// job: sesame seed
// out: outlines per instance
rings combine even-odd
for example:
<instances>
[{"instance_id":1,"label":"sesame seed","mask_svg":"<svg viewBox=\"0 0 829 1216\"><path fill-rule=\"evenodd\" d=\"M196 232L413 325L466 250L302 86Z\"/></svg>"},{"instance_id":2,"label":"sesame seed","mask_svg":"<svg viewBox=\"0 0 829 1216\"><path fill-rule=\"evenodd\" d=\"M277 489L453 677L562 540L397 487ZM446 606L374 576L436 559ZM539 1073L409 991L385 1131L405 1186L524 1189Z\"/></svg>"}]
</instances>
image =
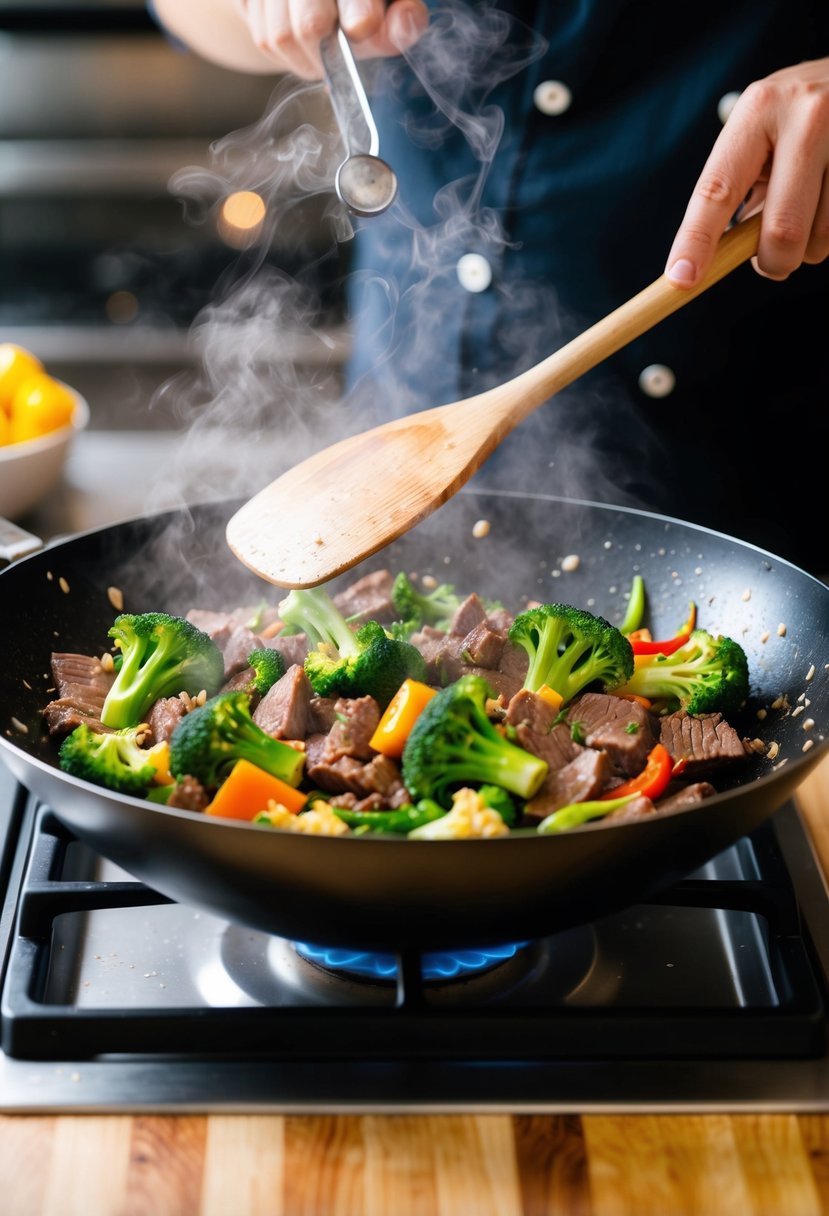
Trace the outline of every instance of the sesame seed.
<instances>
[{"instance_id":1,"label":"sesame seed","mask_svg":"<svg viewBox=\"0 0 829 1216\"><path fill-rule=\"evenodd\" d=\"M70 590L70 587L66 579L62 575L59 579L59 585L61 590L64 594L68 594Z\"/></svg>"},{"instance_id":2,"label":"sesame seed","mask_svg":"<svg viewBox=\"0 0 829 1216\"><path fill-rule=\"evenodd\" d=\"M750 588L746 588L743 592L741 597L744 602L750 601L752 592Z\"/></svg>"},{"instance_id":3,"label":"sesame seed","mask_svg":"<svg viewBox=\"0 0 829 1216\"><path fill-rule=\"evenodd\" d=\"M12 726L19 732L24 734L28 734L28 726L15 717L11 717Z\"/></svg>"},{"instance_id":4,"label":"sesame seed","mask_svg":"<svg viewBox=\"0 0 829 1216\"><path fill-rule=\"evenodd\" d=\"M761 644L765 644L769 639L769 633L766 629L760 636L760 640Z\"/></svg>"},{"instance_id":5,"label":"sesame seed","mask_svg":"<svg viewBox=\"0 0 829 1216\"><path fill-rule=\"evenodd\" d=\"M436 578L432 575L424 575L421 581L424 588L428 590L432 590L436 588L438 584Z\"/></svg>"},{"instance_id":6,"label":"sesame seed","mask_svg":"<svg viewBox=\"0 0 829 1216\"><path fill-rule=\"evenodd\" d=\"M814 740L809 739L804 742L802 748L802 752L806 752L811 749L814 745Z\"/></svg>"},{"instance_id":7,"label":"sesame seed","mask_svg":"<svg viewBox=\"0 0 829 1216\"><path fill-rule=\"evenodd\" d=\"M776 741L772 741L769 745L767 751L767 758L775 760L779 752L779 745Z\"/></svg>"},{"instance_id":8,"label":"sesame seed","mask_svg":"<svg viewBox=\"0 0 829 1216\"><path fill-rule=\"evenodd\" d=\"M809 669L807 673L805 678L807 682L811 681L814 677L815 673L815 666L816 665L812 664Z\"/></svg>"},{"instance_id":9,"label":"sesame seed","mask_svg":"<svg viewBox=\"0 0 829 1216\"><path fill-rule=\"evenodd\" d=\"M803 721L802 727L803 731L810 731L814 728L815 724L814 719L808 718Z\"/></svg>"},{"instance_id":10,"label":"sesame seed","mask_svg":"<svg viewBox=\"0 0 829 1216\"><path fill-rule=\"evenodd\" d=\"M119 612L123 610L124 602L123 594L120 588L110 585L107 589L107 596L111 605Z\"/></svg>"},{"instance_id":11,"label":"sesame seed","mask_svg":"<svg viewBox=\"0 0 829 1216\"><path fill-rule=\"evenodd\" d=\"M764 720L767 716L767 710L764 708L759 708L756 715L759 720Z\"/></svg>"},{"instance_id":12,"label":"sesame seed","mask_svg":"<svg viewBox=\"0 0 829 1216\"><path fill-rule=\"evenodd\" d=\"M798 716L804 712L804 705L797 705L792 711L792 716L793 718Z\"/></svg>"},{"instance_id":13,"label":"sesame seed","mask_svg":"<svg viewBox=\"0 0 829 1216\"><path fill-rule=\"evenodd\" d=\"M777 627L777 634L780 638L786 636L787 628L785 624L781 622Z\"/></svg>"},{"instance_id":14,"label":"sesame seed","mask_svg":"<svg viewBox=\"0 0 829 1216\"><path fill-rule=\"evenodd\" d=\"M472 529L472 534L474 538L479 539L484 538L489 535L491 526L489 521L485 519L477 520Z\"/></svg>"},{"instance_id":15,"label":"sesame seed","mask_svg":"<svg viewBox=\"0 0 829 1216\"><path fill-rule=\"evenodd\" d=\"M566 572L572 572L578 569L580 563L580 559L578 555L572 554L564 557L561 562L561 569Z\"/></svg>"}]
</instances>

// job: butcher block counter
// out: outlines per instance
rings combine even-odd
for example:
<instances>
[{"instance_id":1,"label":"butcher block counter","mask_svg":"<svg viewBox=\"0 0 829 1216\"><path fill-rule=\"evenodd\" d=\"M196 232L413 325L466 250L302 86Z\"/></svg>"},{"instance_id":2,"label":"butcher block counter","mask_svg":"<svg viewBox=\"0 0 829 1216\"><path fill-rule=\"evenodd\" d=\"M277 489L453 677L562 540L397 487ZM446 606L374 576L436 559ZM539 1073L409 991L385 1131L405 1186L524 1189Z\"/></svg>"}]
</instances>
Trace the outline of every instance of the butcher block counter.
<instances>
[{"instance_id":1,"label":"butcher block counter","mask_svg":"<svg viewBox=\"0 0 829 1216\"><path fill-rule=\"evenodd\" d=\"M829 1104L826 1113L590 1114L310 1115L249 1114L0 1115L0 1211L3 1216L536 1216L553 1213L581 1216L815 1216L829 1212ZM101 475L109 465L105 437L92 437L70 466L68 485L57 505L65 532L110 522L113 504ZM829 875L829 757L802 785L798 803L825 873ZM139 459L143 441L131 435L131 456ZM143 504L125 503L122 517ZM50 518L44 515L42 536L48 534Z\"/></svg>"},{"instance_id":2,"label":"butcher block counter","mask_svg":"<svg viewBox=\"0 0 829 1216\"><path fill-rule=\"evenodd\" d=\"M583 1216L813 1216L829 1212L829 1108L827 1113L517 1115L504 1114L296 1116L262 1115L0 1116L0 1172L3 1216L545 1216L550 1213ZM829 869L829 758L802 785L799 804L827 874Z\"/></svg>"}]
</instances>

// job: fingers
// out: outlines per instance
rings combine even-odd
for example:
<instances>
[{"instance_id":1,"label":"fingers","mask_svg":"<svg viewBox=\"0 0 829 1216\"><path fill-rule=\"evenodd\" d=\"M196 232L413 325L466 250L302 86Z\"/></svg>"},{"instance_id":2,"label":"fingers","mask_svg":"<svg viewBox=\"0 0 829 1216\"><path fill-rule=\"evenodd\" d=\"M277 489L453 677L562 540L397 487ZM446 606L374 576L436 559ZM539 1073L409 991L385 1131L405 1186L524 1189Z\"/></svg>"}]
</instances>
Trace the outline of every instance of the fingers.
<instances>
[{"instance_id":1,"label":"fingers","mask_svg":"<svg viewBox=\"0 0 829 1216\"><path fill-rule=\"evenodd\" d=\"M669 254L665 274L678 286L693 287L709 268L716 244L741 203L745 213L761 204L763 216L755 267L763 276L781 281L805 261L822 262L829 252L829 58L796 65L755 83L742 94L714 146L694 190Z\"/></svg>"},{"instance_id":2,"label":"fingers","mask_svg":"<svg viewBox=\"0 0 829 1216\"><path fill-rule=\"evenodd\" d=\"M237 0L238 7L256 47L271 59L278 70L289 72L305 79L319 79L323 75L318 46L321 39L333 32L338 22L353 44L355 53L362 56L390 56L399 54L414 43L428 24L428 12L422 0L394 0L387 8L385 0L340 0L339 7L336 0Z\"/></svg>"},{"instance_id":3,"label":"fingers","mask_svg":"<svg viewBox=\"0 0 829 1216\"><path fill-rule=\"evenodd\" d=\"M749 105L741 106L738 102L716 142L697 182L668 256L665 274L672 282L681 287L692 287L703 277L711 263L717 243L745 198L760 178L772 148L769 135Z\"/></svg>"}]
</instances>

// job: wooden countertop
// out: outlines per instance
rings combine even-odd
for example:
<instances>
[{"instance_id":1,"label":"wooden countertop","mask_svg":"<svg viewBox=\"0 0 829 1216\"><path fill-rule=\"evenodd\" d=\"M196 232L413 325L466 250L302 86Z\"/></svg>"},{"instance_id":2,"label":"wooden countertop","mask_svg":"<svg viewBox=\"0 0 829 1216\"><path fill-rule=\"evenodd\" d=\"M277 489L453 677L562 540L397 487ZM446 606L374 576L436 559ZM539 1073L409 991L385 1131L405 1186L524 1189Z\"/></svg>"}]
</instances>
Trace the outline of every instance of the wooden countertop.
<instances>
[{"instance_id":1,"label":"wooden countertop","mask_svg":"<svg viewBox=\"0 0 829 1216\"><path fill-rule=\"evenodd\" d=\"M391 1116L38 1116L0 1116L0 1172L3 1216L549 1216L818 1216L829 1213L829 1109L826 1114L511 1116L507 1115ZM829 757L802 785L798 801L827 874L829 863Z\"/></svg>"}]
</instances>

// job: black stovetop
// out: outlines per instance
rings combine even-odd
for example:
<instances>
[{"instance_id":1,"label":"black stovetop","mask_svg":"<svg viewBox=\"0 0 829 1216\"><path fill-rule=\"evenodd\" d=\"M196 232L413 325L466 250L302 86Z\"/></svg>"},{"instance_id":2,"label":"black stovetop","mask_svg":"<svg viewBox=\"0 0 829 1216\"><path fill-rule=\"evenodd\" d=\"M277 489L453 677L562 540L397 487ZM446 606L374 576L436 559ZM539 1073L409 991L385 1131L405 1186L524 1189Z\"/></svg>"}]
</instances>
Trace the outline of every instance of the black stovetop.
<instances>
[{"instance_id":1,"label":"black stovetop","mask_svg":"<svg viewBox=\"0 0 829 1216\"><path fill-rule=\"evenodd\" d=\"M0 1111L376 1111L437 1110L583 1111L829 1109L829 1044L826 995L829 970L829 901L806 834L792 806L658 899L543 940L429 958L427 981L411 962L336 953L348 970L334 974L308 949L169 901L93 854L0 767L0 879L6 892L0 924L3 965ZM371 963L380 972L369 980L359 973Z\"/></svg>"}]
</instances>

